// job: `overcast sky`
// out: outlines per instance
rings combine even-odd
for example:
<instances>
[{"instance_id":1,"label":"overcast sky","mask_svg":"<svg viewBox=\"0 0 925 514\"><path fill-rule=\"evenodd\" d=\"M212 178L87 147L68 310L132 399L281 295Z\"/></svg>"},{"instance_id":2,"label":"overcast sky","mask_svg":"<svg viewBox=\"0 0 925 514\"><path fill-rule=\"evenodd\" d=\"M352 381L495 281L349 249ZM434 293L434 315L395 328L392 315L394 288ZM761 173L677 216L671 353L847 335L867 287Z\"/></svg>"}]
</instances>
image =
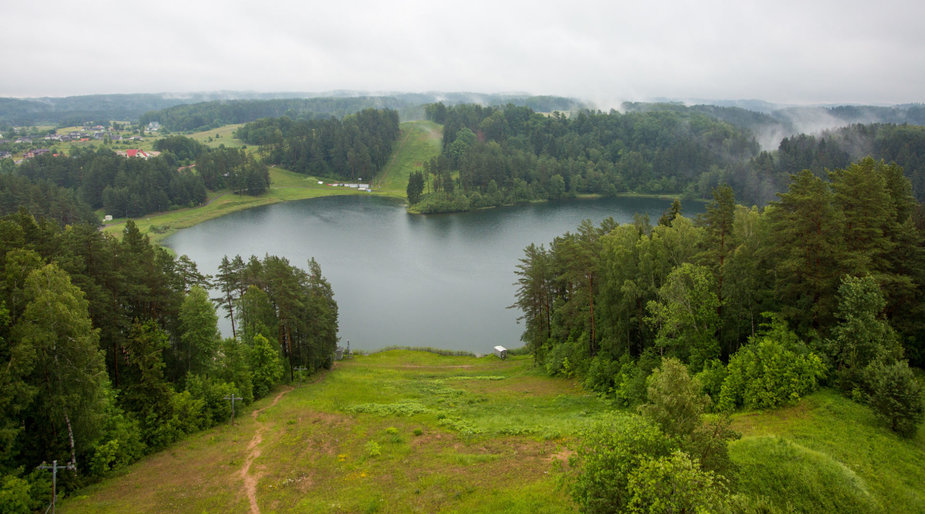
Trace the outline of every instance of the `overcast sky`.
<instances>
[{"instance_id":1,"label":"overcast sky","mask_svg":"<svg viewBox=\"0 0 925 514\"><path fill-rule=\"evenodd\" d=\"M171 0L157 2L73 0L7 1L0 4L0 96L28 97L115 93L193 92L223 90L274 92L319 92L345 89L371 92L408 91L518 92L578 97L604 107L624 101L658 98L757 99L783 103L901 103L925 101L925 3L920 0L770 0L761 2L708 0L663 2L562 0L441 2L436 0L407 1Z\"/></svg>"}]
</instances>

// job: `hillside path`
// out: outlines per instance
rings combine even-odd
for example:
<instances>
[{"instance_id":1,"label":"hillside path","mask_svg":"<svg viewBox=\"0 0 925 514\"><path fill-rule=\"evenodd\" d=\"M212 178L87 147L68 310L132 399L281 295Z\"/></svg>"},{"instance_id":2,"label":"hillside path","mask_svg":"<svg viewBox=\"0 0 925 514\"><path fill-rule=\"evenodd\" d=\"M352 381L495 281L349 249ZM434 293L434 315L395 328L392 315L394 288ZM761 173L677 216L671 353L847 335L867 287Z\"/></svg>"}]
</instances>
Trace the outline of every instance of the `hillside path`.
<instances>
[{"instance_id":1,"label":"hillside path","mask_svg":"<svg viewBox=\"0 0 925 514\"><path fill-rule=\"evenodd\" d=\"M260 476L249 474L250 468L255 459L259 457L261 452L259 446L262 441L262 436L266 426L257 419L260 412L268 408L275 406L284 395L293 390L293 387L287 387L278 394L268 406L252 411L251 416L255 421L257 425L254 435L249 443L247 448L248 454L240 473L250 505L250 512L253 514L259 514L260 510L257 502L256 493L257 483Z\"/></svg>"}]
</instances>

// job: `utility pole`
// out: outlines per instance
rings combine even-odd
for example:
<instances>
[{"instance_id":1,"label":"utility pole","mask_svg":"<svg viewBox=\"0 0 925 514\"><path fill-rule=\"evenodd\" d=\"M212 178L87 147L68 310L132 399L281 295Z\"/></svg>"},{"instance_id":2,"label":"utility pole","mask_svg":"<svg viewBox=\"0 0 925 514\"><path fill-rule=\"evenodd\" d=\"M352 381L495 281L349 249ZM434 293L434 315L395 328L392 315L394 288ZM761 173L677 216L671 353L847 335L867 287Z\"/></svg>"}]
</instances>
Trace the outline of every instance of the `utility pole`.
<instances>
[{"instance_id":1,"label":"utility pole","mask_svg":"<svg viewBox=\"0 0 925 514\"><path fill-rule=\"evenodd\" d=\"M53 476L53 496L52 500L51 509L52 513L54 514L56 509L56 478L58 469L63 469L76 470L76 466L72 463L65 465L58 465L56 459L51 466L44 464L37 466L37 469L48 469L52 470Z\"/></svg>"},{"instance_id":2,"label":"utility pole","mask_svg":"<svg viewBox=\"0 0 925 514\"><path fill-rule=\"evenodd\" d=\"M243 397L238 397L233 393L229 396L225 396L224 399L231 401L231 419L230 423L233 425L234 416L235 412L235 402L243 400Z\"/></svg>"},{"instance_id":3,"label":"utility pole","mask_svg":"<svg viewBox=\"0 0 925 514\"><path fill-rule=\"evenodd\" d=\"M300 366L294 369L299 372L299 385L301 388L302 382L302 371L307 371L307 368L303 366Z\"/></svg>"}]
</instances>

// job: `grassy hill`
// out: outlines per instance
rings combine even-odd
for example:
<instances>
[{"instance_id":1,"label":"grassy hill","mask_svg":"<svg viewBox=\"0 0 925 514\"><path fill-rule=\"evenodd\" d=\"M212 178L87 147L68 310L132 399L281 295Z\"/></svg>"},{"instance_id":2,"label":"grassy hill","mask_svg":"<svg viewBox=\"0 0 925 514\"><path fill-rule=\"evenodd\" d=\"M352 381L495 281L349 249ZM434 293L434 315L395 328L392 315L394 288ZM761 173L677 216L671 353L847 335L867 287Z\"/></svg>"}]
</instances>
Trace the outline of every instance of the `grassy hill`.
<instances>
[{"instance_id":1,"label":"grassy hill","mask_svg":"<svg viewBox=\"0 0 925 514\"><path fill-rule=\"evenodd\" d=\"M527 356L508 359L440 356L431 353L396 350L346 360L301 387L285 388L251 406L235 423L195 435L130 467L118 476L78 492L63 503L63 512L245 512L253 501L261 512L405 512L558 512L575 510L561 481L568 471L568 443L577 430L610 410L606 402L584 392L573 380L544 377ZM740 491L750 495L762 495L773 511L844 512L925 512L925 429L911 440L901 439L879 425L867 408L822 390L791 407L735 416L734 427L744 435L729 451L740 468Z\"/></svg>"},{"instance_id":2,"label":"grassy hill","mask_svg":"<svg viewBox=\"0 0 925 514\"><path fill-rule=\"evenodd\" d=\"M409 175L414 171L421 168L424 162L440 154L442 142L442 126L428 121L401 122L401 135L391 158L374 182L374 188L387 195L405 199Z\"/></svg>"}]
</instances>

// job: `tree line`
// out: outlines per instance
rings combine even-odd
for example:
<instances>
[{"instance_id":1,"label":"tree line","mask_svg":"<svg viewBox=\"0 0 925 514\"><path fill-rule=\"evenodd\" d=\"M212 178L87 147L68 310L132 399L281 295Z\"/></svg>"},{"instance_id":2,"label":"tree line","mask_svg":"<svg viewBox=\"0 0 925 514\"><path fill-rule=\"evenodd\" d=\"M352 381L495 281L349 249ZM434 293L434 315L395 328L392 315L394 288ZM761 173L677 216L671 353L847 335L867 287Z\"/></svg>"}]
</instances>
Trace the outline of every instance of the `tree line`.
<instances>
[{"instance_id":1,"label":"tree line","mask_svg":"<svg viewBox=\"0 0 925 514\"><path fill-rule=\"evenodd\" d=\"M276 384L290 379L293 366L313 371L331 366L337 331L337 308L330 285L313 259L304 270L276 256L231 259L216 281L224 295L215 301L236 317L236 337L222 338L218 332L216 306L207 294L212 282L186 256L176 257L149 242L129 220L120 240L99 231L94 224L77 223L64 228L49 219L35 217L23 209L0 220L0 348L0 498L33 510L46 506L50 499L50 474L34 468L43 462L73 463L77 471L59 472L59 489L72 490L100 478L188 434L228 420L232 409L226 397L234 393L246 404L269 393Z\"/></svg>"},{"instance_id":2,"label":"tree line","mask_svg":"<svg viewBox=\"0 0 925 514\"><path fill-rule=\"evenodd\" d=\"M428 184L419 208L424 212L455 210L591 193L610 195L626 191L660 193L698 190L702 177L731 170L757 153L759 147L749 132L694 111L669 111L621 114L584 111L572 116L539 114L528 108L509 105L502 108L463 105L448 107L439 104L427 110L432 118L444 120L444 137L441 155L424 164L423 172Z\"/></svg>"},{"instance_id":3,"label":"tree line","mask_svg":"<svg viewBox=\"0 0 925 514\"><path fill-rule=\"evenodd\" d=\"M925 304L921 301L925 275L925 208L913 198L911 185L899 166L867 158L821 178L806 170L794 175L787 191L763 210L736 205L731 187L719 186L704 214L694 221L683 217L677 200L654 226L644 216L622 226L606 219L599 227L585 220L576 231L555 238L549 246L529 245L517 267L516 307L522 311L525 328L522 339L548 374L578 375L588 387L627 405L645 400L646 378L664 357L676 358L696 374L715 405L727 410L743 406L764 408L788 402L827 382L850 396L868 401L898 433L912 433L923 415L920 391L907 363L925 365Z\"/></svg>"},{"instance_id":4,"label":"tree line","mask_svg":"<svg viewBox=\"0 0 925 514\"><path fill-rule=\"evenodd\" d=\"M369 180L387 163L392 151L392 146L399 135L399 114L393 110L365 109L357 113L340 119L334 118L316 120L281 118L268 118L249 123L237 130L236 137L249 144L261 145L266 161L296 172L325 177L336 177L347 180Z\"/></svg>"},{"instance_id":5,"label":"tree line","mask_svg":"<svg viewBox=\"0 0 925 514\"><path fill-rule=\"evenodd\" d=\"M902 165L919 198L925 188L925 127L883 124L851 126L817 136L800 135L784 138L776 151L761 151L752 129L760 129L763 121L774 122L773 118L741 109L690 107L676 105L632 106L626 113L583 111L571 116L539 114L525 107L432 104L425 109L430 119L444 123L442 154L423 164L408 191L415 209L421 212L452 211L591 193L609 195L625 192L678 194L686 199L709 198L711 190L721 184L730 184L745 203L764 205L787 187L790 174L809 168L822 177L826 169L842 168L867 155ZM422 177L424 188L417 184Z\"/></svg>"},{"instance_id":6,"label":"tree line","mask_svg":"<svg viewBox=\"0 0 925 514\"><path fill-rule=\"evenodd\" d=\"M153 212L200 205L207 200L207 190L230 188L237 194L262 195L269 187L269 168L242 149L220 147L212 150L191 139L180 136L173 136L156 142L155 147L163 152L160 156L148 159L123 157L107 149L72 149L70 155L45 154L26 160L13 171L17 175L35 184L47 183L72 191L76 198L93 209L102 209L116 217L136 217Z\"/></svg>"}]
</instances>

